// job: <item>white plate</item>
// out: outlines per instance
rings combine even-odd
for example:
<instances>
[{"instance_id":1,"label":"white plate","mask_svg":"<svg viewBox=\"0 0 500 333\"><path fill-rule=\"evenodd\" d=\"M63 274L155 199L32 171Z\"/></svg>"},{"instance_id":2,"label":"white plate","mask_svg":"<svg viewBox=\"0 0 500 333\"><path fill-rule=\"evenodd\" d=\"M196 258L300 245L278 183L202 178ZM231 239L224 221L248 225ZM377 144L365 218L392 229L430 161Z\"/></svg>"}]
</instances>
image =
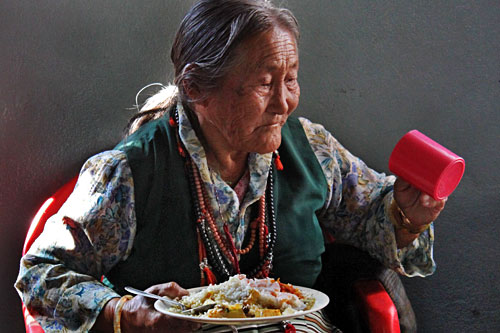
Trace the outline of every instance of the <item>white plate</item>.
<instances>
[{"instance_id":1,"label":"white plate","mask_svg":"<svg viewBox=\"0 0 500 333\"><path fill-rule=\"evenodd\" d=\"M304 311L299 311L295 313L286 315L266 317L242 318L205 318L182 314L169 311L169 306L160 300L156 301L154 304L155 309L158 311L173 317L200 323L207 323L223 325L239 325L256 324L277 322L302 316L319 310L325 307L329 302L329 297L325 294L319 291L310 288L302 287L295 287L298 289L307 297L311 297L315 299L315 303L311 309ZM199 287L197 288L187 289L191 293L195 293L207 287Z\"/></svg>"}]
</instances>

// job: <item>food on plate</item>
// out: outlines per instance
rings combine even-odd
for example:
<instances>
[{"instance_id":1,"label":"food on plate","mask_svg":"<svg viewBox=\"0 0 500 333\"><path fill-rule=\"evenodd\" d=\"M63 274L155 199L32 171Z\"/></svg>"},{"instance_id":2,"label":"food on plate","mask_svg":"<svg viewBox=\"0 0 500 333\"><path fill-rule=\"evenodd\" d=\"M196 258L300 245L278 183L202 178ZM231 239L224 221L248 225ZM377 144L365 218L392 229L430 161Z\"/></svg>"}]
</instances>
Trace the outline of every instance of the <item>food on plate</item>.
<instances>
[{"instance_id":1,"label":"food on plate","mask_svg":"<svg viewBox=\"0 0 500 333\"><path fill-rule=\"evenodd\" d=\"M184 304L187 308L192 308L211 303L217 303L213 308L204 313L196 314L200 317L217 318L242 318L265 317L293 314L299 311L304 311L310 309L314 305L315 299L302 293L299 289L289 284L285 284L277 280L271 278L259 279L248 279L243 273L232 277L225 282L215 285L211 285L197 292L187 296L182 297L179 301Z\"/></svg>"}]
</instances>

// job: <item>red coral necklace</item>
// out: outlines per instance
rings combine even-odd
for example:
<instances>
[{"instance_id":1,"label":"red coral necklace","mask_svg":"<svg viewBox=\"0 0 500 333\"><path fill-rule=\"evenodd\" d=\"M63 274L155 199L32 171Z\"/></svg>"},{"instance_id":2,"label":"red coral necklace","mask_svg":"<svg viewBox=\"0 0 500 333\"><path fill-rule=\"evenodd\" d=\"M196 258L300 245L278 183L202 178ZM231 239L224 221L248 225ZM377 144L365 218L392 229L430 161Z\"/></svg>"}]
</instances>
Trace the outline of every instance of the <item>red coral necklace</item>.
<instances>
[{"instance_id":1,"label":"red coral necklace","mask_svg":"<svg viewBox=\"0 0 500 333\"><path fill-rule=\"evenodd\" d=\"M178 110L174 107L169 120L170 126L175 127L178 152L184 158L196 215L196 223L198 239L198 249L200 262L201 284L217 284L217 278L224 280L235 274L240 274L240 270L238 256L249 253L255 244L258 236L259 252L259 262L256 267L249 272L245 272L247 276L259 278L267 277L272 267L273 252L276 241L276 224L273 193L274 185L273 167L270 168L265 194L259 200L258 216L250 223L250 238L245 249L236 249L235 245L227 224L223 224L223 234L217 228L208 196L197 167L185 149L179 137L177 128L178 124ZM282 171L283 167L276 151L273 155L273 160L277 169Z\"/></svg>"}]
</instances>

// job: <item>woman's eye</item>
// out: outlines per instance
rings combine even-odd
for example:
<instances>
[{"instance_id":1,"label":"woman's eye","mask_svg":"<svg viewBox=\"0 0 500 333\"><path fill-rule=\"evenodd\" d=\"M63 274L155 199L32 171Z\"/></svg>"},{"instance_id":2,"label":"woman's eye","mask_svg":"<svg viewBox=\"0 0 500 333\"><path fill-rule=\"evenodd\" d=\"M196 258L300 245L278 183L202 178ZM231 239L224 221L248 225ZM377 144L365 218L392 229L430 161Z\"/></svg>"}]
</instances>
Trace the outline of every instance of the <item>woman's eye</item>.
<instances>
[{"instance_id":1,"label":"woman's eye","mask_svg":"<svg viewBox=\"0 0 500 333\"><path fill-rule=\"evenodd\" d=\"M264 82L260 84L260 89L267 92L268 91L270 91L272 87L272 83L266 82Z\"/></svg>"},{"instance_id":2,"label":"woman's eye","mask_svg":"<svg viewBox=\"0 0 500 333\"><path fill-rule=\"evenodd\" d=\"M287 79L285 83L287 86L287 87L291 88L295 88L297 84L298 83L297 78L289 78L291 79Z\"/></svg>"}]
</instances>

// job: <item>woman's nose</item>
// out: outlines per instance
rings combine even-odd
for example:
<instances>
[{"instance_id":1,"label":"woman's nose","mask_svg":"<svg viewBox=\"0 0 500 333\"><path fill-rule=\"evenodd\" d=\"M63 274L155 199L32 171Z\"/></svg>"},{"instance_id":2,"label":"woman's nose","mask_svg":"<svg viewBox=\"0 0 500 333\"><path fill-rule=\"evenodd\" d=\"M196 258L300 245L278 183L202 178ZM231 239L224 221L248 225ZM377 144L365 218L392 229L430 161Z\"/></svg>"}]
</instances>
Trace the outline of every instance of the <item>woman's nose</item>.
<instances>
[{"instance_id":1,"label":"woman's nose","mask_svg":"<svg viewBox=\"0 0 500 333\"><path fill-rule=\"evenodd\" d=\"M282 114L286 114L289 110L290 106L289 103L290 93L284 82L275 87L275 90L273 96L273 110L275 113Z\"/></svg>"}]
</instances>

